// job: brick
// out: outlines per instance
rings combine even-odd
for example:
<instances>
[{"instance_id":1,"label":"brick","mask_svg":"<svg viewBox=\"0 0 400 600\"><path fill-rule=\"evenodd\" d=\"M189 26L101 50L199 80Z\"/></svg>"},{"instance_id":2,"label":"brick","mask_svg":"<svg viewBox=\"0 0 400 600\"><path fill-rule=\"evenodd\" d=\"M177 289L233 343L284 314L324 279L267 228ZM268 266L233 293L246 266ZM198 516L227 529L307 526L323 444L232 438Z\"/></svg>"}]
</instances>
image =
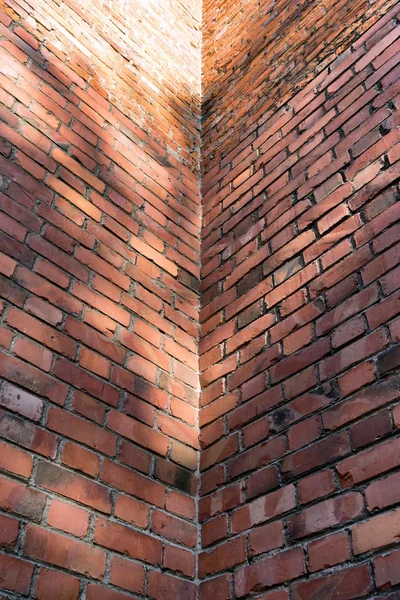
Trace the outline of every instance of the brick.
<instances>
[{"instance_id":1,"label":"brick","mask_svg":"<svg viewBox=\"0 0 400 600\"><path fill-rule=\"evenodd\" d=\"M377 509L382 509L397 503L400 495L399 492L399 487L400 477L399 473L395 473L383 479L370 483L365 490L365 494L368 510L372 512Z\"/></svg>"},{"instance_id":2,"label":"brick","mask_svg":"<svg viewBox=\"0 0 400 600\"><path fill-rule=\"evenodd\" d=\"M304 600L311 597L320 600L325 596L326 588L334 589L338 599L345 600L366 596L372 589L372 583L370 573L367 565L362 565L351 568L341 570L333 574L311 580L307 582L293 583L293 597L297 600Z\"/></svg>"},{"instance_id":3,"label":"brick","mask_svg":"<svg viewBox=\"0 0 400 600\"><path fill-rule=\"evenodd\" d=\"M149 510L147 505L133 498L119 494L116 499L114 512L115 516L141 528L147 528L149 521Z\"/></svg>"},{"instance_id":4,"label":"brick","mask_svg":"<svg viewBox=\"0 0 400 600\"><path fill-rule=\"evenodd\" d=\"M19 532L19 521L13 518L8 517L4 515L0 515L0 546L7 548L13 548L16 544Z\"/></svg>"},{"instance_id":5,"label":"brick","mask_svg":"<svg viewBox=\"0 0 400 600\"><path fill-rule=\"evenodd\" d=\"M51 406L48 412L46 425L49 429L58 433L64 437L68 437L85 444L93 448L110 456L114 456L116 452L116 437L102 428L73 414L61 409Z\"/></svg>"},{"instance_id":6,"label":"brick","mask_svg":"<svg viewBox=\"0 0 400 600\"><path fill-rule=\"evenodd\" d=\"M48 463L41 461L38 466L35 478L35 482L39 486L49 490L54 491L71 499L76 500L86 505L94 508L102 512L111 513L111 504L110 491L105 487L93 481L87 479L71 471L62 468L55 464Z\"/></svg>"},{"instance_id":7,"label":"brick","mask_svg":"<svg viewBox=\"0 0 400 600\"><path fill-rule=\"evenodd\" d=\"M228 569L245 561L246 557L245 537L240 537L219 545L211 551L199 553L199 574L200 578L204 578L205 576L216 573L220 571Z\"/></svg>"},{"instance_id":8,"label":"brick","mask_svg":"<svg viewBox=\"0 0 400 600\"><path fill-rule=\"evenodd\" d=\"M199 520L202 522L211 517L236 507L244 502L243 487L239 484L235 484L214 492L210 497L202 498L199 504ZM215 478L218 479L220 473L216 473ZM223 479L219 479L219 483L223 483Z\"/></svg>"},{"instance_id":9,"label":"brick","mask_svg":"<svg viewBox=\"0 0 400 600\"><path fill-rule=\"evenodd\" d=\"M177 543L193 548L197 542L197 529L195 525L182 520L157 510L152 511L151 526L152 531L157 534L172 540Z\"/></svg>"},{"instance_id":10,"label":"brick","mask_svg":"<svg viewBox=\"0 0 400 600\"><path fill-rule=\"evenodd\" d=\"M108 427L112 430L140 445L162 455L166 455L169 445L169 441L167 437L138 422L131 418L113 410L109 415L108 420Z\"/></svg>"},{"instance_id":11,"label":"brick","mask_svg":"<svg viewBox=\"0 0 400 600\"><path fill-rule=\"evenodd\" d=\"M400 555L399 551L394 551L386 555L375 558L373 562L374 566L376 584L379 589L386 589L389 587L393 587L399 583L399 565Z\"/></svg>"},{"instance_id":12,"label":"brick","mask_svg":"<svg viewBox=\"0 0 400 600\"><path fill-rule=\"evenodd\" d=\"M101 475L101 480L108 485L135 496L140 499L144 500L159 507L163 507L165 500L165 487L159 482L146 478L140 474L129 469L114 463L106 459L103 464Z\"/></svg>"},{"instance_id":13,"label":"brick","mask_svg":"<svg viewBox=\"0 0 400 600\"><path fill-rule=\"evenodd\" d=\"M86 592L87 600L129 600L130 595L117 591L111 590L108 585L107 587L97 585L90 583L87 587Z\"/></svg>"},{"instance_id":14,"label":"brick","mask_svg":"<svg viewBox=\"0 0 400 600\"><path fill-rule=\"evenodd\" d=\"M0 575L3 589L11 591L21 595L26 596L29 594L30 585L33 573L34 565L28 562L6 554L0 554Z\"/></svg>"},{"instance_id":15,"label":"brick","mask_svg":"<svg viewBox=\"0 0 400 600\"><path fill-rule=\"evenodd\" d=\"M335 484L332 470L328 469L308 476L300 480L298 484L298 494L300 503L305 504L317 499L331 494L335 489Z\"/></svg>"},{"instance_id":16,"label":"brick","mask_svg":"<svg viewBox=\"0 0 400 600\"><path fill-rule=\"evenodd\" d=\"M353 447L356 449L371 443L377 440L391 431L392 427L388 411L381 411L375 415L357 423L350 428L350 434Z\"/></svg>"},{"instance_id":17,"label":"brick","mask_svg":"<svg viewBox=\"0 0 400 600\"><path fill-rule=\"evenodd\" d=\"M45 397L59 405L63 405L67 394L67 390L66 386L55 379L33 367L30 366L20 360L4 354L0 351L0 376L19 385L27 388L34 393Z\"/></svg>"},{"instance_id":18,"label":"brick","mask_svg":"<svg viewBox=\"0 0 400 600\"><path fill-rule=\"evenodd\" d=\"M105 555L102 550L93 547L80 541L71 538L42 528L41 527L29 524L27 527L23 547L24 553L31 557L81 574L88 575L96 579L100 579L104 575L105 567Z\"/></svg>"},{"instance_id":19,"label":"brick","mask_svg":"<svg viewBox=\"0 0 400 600\"><path fill-rule=\"evenodd\" d=\"M124 553L133 558L139 559L150 564L157 564L161 562L162 548L162 543L158 540L147 535L128 528L113 522L101 518L97 520L94 538L96 543L120 553Z\"/></svg>"},{"instance_id":20,"label":"brick","mask_svg":"<svg viewBox=\"0 0 400 600\"><path fill-rule=\"evenodd\" d=\"M232 479L248 471L253 470L269 463L285 454L286 450L286 439L282 436L280 437L276 437L254 448L241 453L237 456L231 459L228 464L228 475L230 479Z\"/></svg>"},{"instance_id":21,"label":"brick","mask_svg":"<svg viewBox=\"0 0 400 600\"><path fill-rule=\"evenodd\" d=\"M394 543L398 535L400 513L398 509L394 511L386 514L378 515L358 525L353 526L352 531L353 548L356 555Z\"/></svg>"},{"instance_id":22,"label":"brick","mask_svg":"<svg viewBox=\"0 0 400 600\"><path fill-rule=\"evenodd\" d=\"M28 454L10 445L8 445L0 441L0 468L20 476L23 477L29 477L32 471L33 463L32 457Z\"/></svg>"},{"instance_id":23,"label":"brick","mask_svg":"<svg viewBox=\"0 0 400 600\"><path fill-rule=\"evenodd\" d=\"M262 497L258 498L245 506L237 509L233 514L232 518L231 529L233 533L241 532L256 525L264 522L291 510L296 507L295 490L294 485L289 485Z\"/></svg>"},{"instance_id":24,"label":"brick","mask_svg":"<svg viewBox=\"0 0 400 600\"><path fill-rule=\"evenodd\" d=\"M69 533L78 537L83 537L86 535L89 523L89 514L85 510L57 499L53 499L51 502L47 518L47 523L51 526Z\"/></svg>"},{"instance_id":25,"label":"brick","mask_svg":"<svg viewBox=\"0 0 400 600\"><path fill-rule=\"evenodd\" d=\"M247 495L249 499L264 493L272 489L273 489L279 485L278 473L275 466L268 466L258 470L247 479Z\"/></svg>"},{"instance_id":26,"label":"brick","mask_svg":"<svg viewBox=\"0 0 400 600\"><path fill-rule=\"evenodd\" d=\"M145 570L143 566L124 558L117 556L113 556L111 560L110 581L112 584L134 593L143 594L144 592L145 574Z\"/></svg>"},{"instance_id":27,"label":"brick","mask_svg":"<svg viewBox=\"0 0 400 600\"><path fill-rule=\"evenodd\" d=\"M100 470L100 458L95 454L71 442L66 442L63 447L62 458L63 464L87 474L92 477L96 477Z\"/></svg>"},{"instance_id":28,"label":"brick","mask_svg":"<svg viewBox=\"0 0 400 600\"><path fill-rule=\"evenodd\" d=\"M74 364L60 358L57 358L54 368L54 374L61 379L74 386L85 391L112 406L117 406L119 394L118 390L96 378L78 367Z\"/></svg>"},{"instance_id":29,"label":"brick","mask_svg":"<svg viewBox=\"0 0 400 600\"><path fill-rule=\"evenodd\" d=\"M311 542L307 547L309 559L310 571L313 572L337 565L350 559L350 542L347 534L342 532Z\"/></svg>"},{"instance_id":30,"label":"brick","mask_svg":"<svg viewBox=\"0 0 400 600\"><path fill-rule=\"evenodd\" d=\"M363 511L363 500L361 494L354 492L350 492L331 499L326 500L302 511L302 513L289 519L288 524L289 538L293 540L302 538L335 526L341 524L348 522L360 516Z\"/></svg>"},{"instance_id":31,"label":"brick","mask_svg":"<svg viewBox=\"0 0 400 600\"><path fill-rule=\"evenodd\" d=\"M150 571L147 592L150 598L154 598L156 600L173 600L176 598L184 598L188 600L195 600L196 596L196 587L192 582L180 579L155 571Z\"/></svg>"},{"instance_id":32,"label":"brick","mask_svg":"<svg viewBox=\"0 0 400 600\"><path fill-rule=\"evenodd\" d=\"M55 459L58 445L58 438L54 435L38 427L27 421L6 413L0 410L0 435L7 440L15 443L22 447L47 457Z\"/></svg>"},{"instance_id":33,"label":"brick","mask_svg":"<svg viewBox=\"0 0 400 600\"><path fill-rule=\"evenodd\" d=\"M282 473L285 480L289 479L317 467L320 467L349 453L349 447L346 433L343 432L326 438L284 459L282 463Z\"/></svg>"},{"instance_id":34,"label":"brick","mask_svg":"<svg viewBox=\"0 0 400 600\"><path fill-rule=\"evenodd\" d=\"M278 585L286 581L297 578L305 573L305 565L303 552L301 548L294 548L279 553L273 556L260 560L253 564L238 569L235 573L235 593L238 598L245 596L254 591L259 591L266 587L270 587L274 585Z\"/></svg>"},{"instance_id":35,"label":"brick","mask_svg":"<svg viewBox=\"0 0 400 600\"><path fill-rule=\"evenodd\" d=\"M349 399L324 412L323 417L323 424L326 429L333 430L364 415L397 398L399 394L396 387L394 378L390 378L377 384L364 389L359 392Z\"/></svg>"},{"instance_id":36,"label":"brick","mask_svg":"<svg viewBox=\"0 0 400 600\"><path fill-rule=\"evenodd\" d=\"M399 440L393 439L371 448L357 455L344 460L338 464L337 468L341 481L342 486L346 487L350 487L360 482L365 481L373 477L390 470L396 466L396 458Z\"/></svg>"},{"instance_id":37,"label":"brick","mask_svg":"<svg viewBox=\"0 0 400 600\"><path fill-rule=\"evenodd\" d=\"M77 600L80 588L79 579L70 575L57 571L45 568L41 568L38 575L35 586L35 594L38 600L50 600L56 595L62 600Z\"/></svg>"},{"instance_id":38,"label":"brick","mask_svg":"<svg viewBox=\"0 0 400 600\"><path fill-rule=\"evenodd\" d=\"M193 578L195 574L196 559L195 555L189 551L173 546L166 546L164 553L164 558L163 563L164 567L179 574L185 575Z\"/></svg>"},{"instance_id":39,"label":"brick","mask_svg":"<svg viewBox=\"0 0 400 600\"><path fill-rule=\"evenodd\" d=\"M175 491L170 491L167 495L165 504L166 510L187 518L190 520L194 520L195 512L194 500L189 497L179 493Z\"/></svg>"},{"instance_id":40,"label":"brick","mask_svg":"<svg viewBox=\"0 0 400 600\"><path fill-rule=\"evenodd\" d=\"M281 521L276 521L272 523L265 525L254 530L250 533L249 538L250 547L249 548L249 554L251 557L274 550L283 546L284 544L283 529L283 525Z\"/></svg>"},{"instance_id":41,"label":"brick","mask_svg":"<svg viewBox=\"0 0 400 600\"><path fill-rule=\"evenodd\" d=\"M43 410L43 401L39 398L30 394L19 388L7 383L4 383L0 399L0 405L8 409L32 420L36 422L40 420Z\"/></svg>"}]
</instances>

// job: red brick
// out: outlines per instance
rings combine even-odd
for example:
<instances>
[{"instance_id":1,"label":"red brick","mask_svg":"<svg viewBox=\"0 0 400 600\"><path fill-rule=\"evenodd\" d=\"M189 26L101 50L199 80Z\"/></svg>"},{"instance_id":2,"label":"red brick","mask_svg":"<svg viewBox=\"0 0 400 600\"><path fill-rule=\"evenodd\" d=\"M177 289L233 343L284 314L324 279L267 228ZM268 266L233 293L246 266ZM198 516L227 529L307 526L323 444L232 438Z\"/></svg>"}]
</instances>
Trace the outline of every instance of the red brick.
<instances>
[{"instance_id":1,"label":"red brick","mask_svg":"<svg viewBox=\"0 0 400 600\"><path fill-rule=\"evenodd\" d=\"M28 454L10 445L8 445L0 441L0 468L20 476L23 477L29 477L32 471L33 463L32 457Z\"/></svg>"},{"instance_id":2,"label":"red brick","mask_svg":"<svg viewBox=\"0 0 400 600\"><path fill-rule=\"evenodd\" d=\"M110 581L112 584L134 593L143 594L144 592L145 574L145 570L143 566L139 564L121 557L115 556L111 557L110 577Z\"/></svg>"},{"instance_id":3,"label":"red brick","mask_svg":"<svg viewBox=\"0 0 400 600\"><path fill-rule=\"evenodd\" d=\"M89 575L96 579L100 579L104 575L105 569L105 555L102 550L93 547L80 541L71 538L42 528L41 527L28 524L23 545L24 553L33 558L85 575Z\"/></svg>"},{"instance_id":4,"label":"red brick","mask_svg":"<svg viewBox=\"0 0 400 600\"><path fill-rule=\"evenodd\" d=\"M163 566L168 569L175 572L192 578L195 576L196 558L195 554L187 550L173 546L166 545L164 552Z\"/></svg>"},{"instance_id":5,"label":"red brick","mask_svg":"<svg viewBox=\"0 0 400 600\"><path fill-rule=\"evenodd\" d=\"M108 427L112 430L140 445L162 455L166 455L168 450L169 444L168 438L164 435L116 411L112 411L109 415L108 420Z\"/></svg>"},{"instance_id":6,"label":"red brick","mask_svg":"<svg viewBox=\"0 0 400 600\"><path fill-rule=\"evenodd\" d=\"M204 578L208 575L216 573L220 571L229 569L236 565L240 564L246 560L246 541L244 536L243 536L221 544L208 552L202 552L199 556L199 577Z\"/></svg>"},{"instance_id":7,"label":"red brick","mask_svg":"<svg viewBox=\"0 0 400 600\"><path fill-rule=\"evenodd\" d=\"M292 540L299 539L352 520L360 516L363 511L363 500L361 494L355 492L351 492L322 502L304 510L297 516L291 517L288 522L289 538Z\"/></svg>"},{"instance_id":8,"label":"red brick","mask_svg":"<svg viewBox=\"0 0 400 600\"><path fill-rule=\"evenodd\" d=\"M32 364L45 371L49 372L51 368L53 356L50 351L38 345L33 343L26 339L18 338L14 346L14 351L16 355L28 361Z\"/></svg>"},{"instance_id":9,"label":"red brick","mask_svg":"<svg viewBox=\"0 0 400 600\"><path fill-rule=\"evenodd\" d=\"M0 554L0 577L2 584L2 588L16 593L25 596L29 594L30 585L34 568L33 564L9 555L4 554Z\"/></svg>"},{"instance_id":10,"label":"red brick","mask_svg":"<svg viewBox=\"0 0 400 600\"><path fill-rule=\"evenodd\" d=\"M153 510L152 513L151 524L151 528L154 533L172 540L180 544L193 548L197 543L197 529L195 525L172 516L157 510Z\"/></svg>"},{"instance_id":11,"label":"red brick","mask_svg":"<svg viewBox=\"0 0 400 600\"><path fill-rule=\"evenodd\" d=\"M0 547L13 548L16 544L17 540L19 531L19 521L13 518L8 517L4 515L0 515Z\"/></svg>"},{"instance_id":12,"label":"red brick","mask_svg":"<svg viewBox=\"0 0 400 600\"><path fill-rule=\"evenodd\" d=\"M196 587L192 582L180 579L155 571L150 571L149 575L147 593L150 597L156 600L174 600L177 598L184 598L188 600L195 600L196 596Z\"/></svg>"},{"instance_id":13,"label":"red brick","mask_svg":"<svg viewBox=\"0 0 400 600\"><path fill-rule=\"evenodd\" d=\"M55 431L65 437L68 437L85 444L93 448L110 456L116 455L116 436L96 425L62 409L54 407L49 408L46 426L51 430Z\"/></svg>"},{"instance_id":14,"label":"red brick","mask_svg":"<svg viewBox=\"0 0 400 600\"><path fill-rule=\"evenodd\" d=\"M35 586L35 595L38 600L50 600L56 596L60 598L60 600L77 600L80 589L79 579L67 574L57 571L45 568L41 568L38 575Z\"/></svg>"},{"instance_id":15,"label":"red brick","mask_svg":"<svg viewBox=\"0 0 400 600\"><path fill-rule=\"evenodd\" d=\"M63 405L67 394L67 390L66 386L44 373L35 368L30 366L23 362L17 359L0 352L0 376L26 388L39 395L44 396L57 404Z\"/></svg>"},{"instance_id":16,"label":"red brick","mask_svg":"<svg viewBox=\"0 0 400 600\"><path fill-rule=\"evenodd\" d=\"M96 378L78 367L74 364L60 358L57 358L54 368L54 374L61 379L79 389L82 389L90 394L112 406L116 406L118 402L119 394L118 390Z\"/></svg>"},{"instance_id":17,"label":"red brick","mask_svg":"<svg viewBox=\"0 0 400 600\"><path fill-rule=\"evenodd\" d=\"M30 394L19 388L7 383L4 383L0 400L0 405L8 409L34 421L39 421L42 415L43 409L43 401L37 397Z\"/></svg>"},{"instance_id":18,"label":"red brick","mask_svg":"<svg viewBox=\"0 0 400 600\"><path fill-rule=\"evenodd\" d=\"M274 550L283 546L284 544L284 536L283 525L281 521L275 521L273 523L257 528L250 533L249 538L249 554L251 557Z\"/></svg>"},{"instance_id":19,"label":"red brick","mask_svg":"<svg viewBox=\"0 0 400 600\"><path fill-rule=\"evenodd\" d=\"M64 445L62 455L62 460L63 464L85 473L93 477L97 476L100 470L100 458L95 454L77 445L67 441Z\"/></svg>"},{"instance_id":20,"label":"red brick","mask_svg":"<svg viewBox=\"0 0 400 600\"><path fill-rule=\"evenodd\" d=\"M229 486L215 492L210 496L201 499L199 503L199 519L201 522L211 517L226 511L232 508L234 508L243 503L244 497L242 487L239 483Z\"/></svg>"},{"instance_id":21,"label":"red brick","mask_svg":"<svg viewBox=\"0 0 400 600\"><path fill-rule=\"evenodd\" d=\"M393 439L366 450L339 463L337 467L342 486L345 487L351 487L356 484L367 480L382 473L386 472L397 466L398 448L400 444L400 439Z\"/></svg>"},{"instance_id":22,"label":"red brick","mask_svg":"<svg viewBox=\"0 0 400 600\"><path fill-rule=\"evenodd\" d=\"M42 323L36 319L15 309L12 309L8 314L7 321L9 325L26 334L54 350L59 353L71 358L75 357L76 351L76 343L57 331Z\"/></svg>"},{"instance_id":23,"label":"red brick","mask_svg":"<svg viewBox=\"0 0 400 600\"><path fill-rule=\"evenodd\" d=\"M232 518L231 529L232 533L238 533L271 519L279 515L294 509L296 505L295 490L294 485L290 485L281 488L265 496L263 496L234 511Z\"/></svg>"},{"instance_id":24,"label":"red brick","mask_svg":"<svg viewBox=\"0 0 400 600\"><path fill-rule=\"evenodd\" d=\"M268 466L258 470L247 479L247 495L249 499L259 495L268 491L278 486L279 482L278 474L277 470L275 466Z\"/></svg>"},{"instance_id":25,"label":"red brick","mask_svg":"<svg viewBox=\"0 0 400 600\"><path fill-rule=\"evenodd\" d=\"M295 450L317 439L321 433L321 427L319 417L311 417L289 429L288 433L289 447L290 450Z\"/></svg>"},{"instance_id":26,"label":"red brick","mask_svg":"<svg viewBox=\"0 0 400 600\"><path fill-rule=\"evenodd\" d=\"M372 589L372 584L371 577L368 565L360 565L355 567L341 570L335 573L308 581L293 584L293 598L296 600L307 600L311 597L316 600L322 600L326 595L326 589L334 589L338 600L348 600L352 598L365 597Z\"/></svg>"},{"instance_id":27,"label":"red brick","mask_svg":"<svg viewBox=\"0 0 400 600\"><path fill-rule=\"evenodd\" d=\"M142 528L147 528L149 521L149 509L147 505L133 498L119 494L116 499L114 512L115 516L132 524Z\"/></svg>"},{"instance_id":28,"label":"red brick","mask_svg":"<svg viewBox=\"0 0 400 600\"><path fill-rule=\"evenodd\" d=\"M209 598L217 598L220 600L231 600L231 585L230 576L225 574L207 581L200 583L200 600L206 600Z\"/></svg>"},{"instance_id":29,"label":"red brick","mask_svg":"<svg viewBox=\"0 0 400 600\"><path fill-rule=\"evenodd\" d=\"M190 520L193 520L195 516L195 507L194 500L191 498L175 491L171 491L166 495L166 500L165 507L168 512L171 512L179 515L185 517Z\"/></svg>"},{"instance_id":30,"label":"red brick","mask_svg":"<svg viewBox=\"0 0 400 600\"><path fill-rule=\"evenodd\" d=\"M303 552L301 548L293 548L279 553L238 569L235 573L235 593L238 598L245 596L252 592L257 592L267 587L280 584L305 574L306 570Z\"/></svg>"},{"instance_id":31,"label":"red brick","mask_svg":"<svg viewBox=\"0 0 400 600\"><path fill-rule=\"evenodd\" d=\"M323 466L329 462L347 454L350 450L347 438L346 431L330 436L316 443L285 458L282 463L282 473L285 480L308 471L314 468Z\"/></svg>"},{"instance_id":32,"label":"red brick","mask_svg":"<svg viewBox=\"0 0 400 600\"><path fill-rule=\"evenodd\" d=\"M111 590L109 586L101 586L90 583L86 589L86 594L87 600L128 600L131 596L130 594L126 594L118 591Z\"/></svg>"},{"instance_id":33,"label":"red brick","mask_svg":"<svg viewBox=\"0 0 400 600\"><path fill-rule=\"evenodd\" d=\"M335 485L333 471L329 469L325 471L322 471L301 479L298 484L298 494L300 503L305 504L317 499L328 495L335 490Z\"/></svg>"},{"instance_id":34,"label":"red brick","mask_svg":"<svg viewBox=\"0 0 400 600\"><path fill-rule=\"evenodd\" d=\"M351 555L349 539L347 534L342 532L311 542L308 546L307 551L308 551L310 571L313 572L325 569L349 560Z\"/></svg>"},{"instance_id":35,"label":"red brick","mask_svg":"<svg viewBox=\"0 0 400 600\"><path fill-rule=\"evenodd\" d=\"M53 499L51 502L47 518L47 523L51 526L72 534L78 537L83 537L86 535L89 523L89 514L85 510L57 499Z\"/></svg>"},{"instance_id":36,"label":"red brick","mask_svg":"<svg viewBox=\"0 0 400 600\"><path fill-rule=\"evenodd\" d=\"M388 545L396 542L400 524L400 510L398 509L392 512L375 516L364 522L353 526L352 531L353 548L356 555Z\"/></svg>"},{"instance_id":37,"label":"red brick","mask_svg":"<svg viewBox=\"0 0 400 600\"><path fill-rule=\"evenodd\" d=\"M94 537L96 543L117 552L124 553L131 557L153 564L160 564L162 553L162 543L158 540L147 535L113 522L107 521L100 517L97 521Z\"/></svg>"},{"instance_id":38,"label":"red brick","mask_svg":"<svg viewBox=\"0 0 400 600\"><path fill-rule=\"evenodd\" d=\"M390 432L392 428L389 413L388 411L381 411L375 415L361 421L354 425L349 429L353 447L356 449L371 443Z\"/></svg>"},{"instance_id":39,"label":"red brick","mask_svg":"<svg viewBox=\"0 0 400 600\"><path fill-rule=\"evenodd\" d=\"M103 482L155 505L160 507L164 506L165 487L156 481L147 478L124 467L107 460L103 463L101 478Z\"/></svg>"},{"instance_id":40,"label":"red brick","mask_svg":"<svg viewBox=\"0 0 400 600\"><path fill-rule=\"evenodd\" d=\"M393 587L399 583L400 579L399 573L400 561L400 551L394 551L386 555L375 558L373 562L374 566L376 584L378 588L385 589Z\"/></svg>"},{"instance_id":41,"label":"red brick","mask_svg":"<svg viewBox=\"0 0 400 600\"><path fill-rule=\"evenodd\" d=\"M86 505L106 513L111 513L111 503L110 490L96 482L87 479L73 472L58 466L58 465L41 461L38 466L35 478L36 484L48 490L54 491L71 499L76 500Z\"/></svg>"},{"instance_id":42,"label":"red brick","mask_svg":"<svg viewBox=\"0 0 400 600\"><path fill-rule=\"evenodd\" d=\"M202 545L203 548L208 546L218 541L228 537L228 520L227 515L222 515L206 522L202 527L201 533Z\"/></svg>"}]
</instances>

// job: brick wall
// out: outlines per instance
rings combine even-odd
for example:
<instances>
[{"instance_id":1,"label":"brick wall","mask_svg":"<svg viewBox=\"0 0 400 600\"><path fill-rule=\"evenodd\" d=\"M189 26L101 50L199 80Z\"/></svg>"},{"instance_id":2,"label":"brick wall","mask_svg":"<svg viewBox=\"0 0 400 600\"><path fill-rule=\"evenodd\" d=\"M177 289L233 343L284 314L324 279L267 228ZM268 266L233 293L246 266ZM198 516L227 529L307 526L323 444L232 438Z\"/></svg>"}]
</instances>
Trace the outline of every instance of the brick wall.
<instances>
[{"instance_id":1,"label":"brick wall","mask_svg":"<svg viewBox=\"0 0 400 600\"><path fill-rule=\"evenodd\" d=\"M199 562L200 599L312 600L386 597L395 600L400 591L386 592L400 584L400 553L397 549L400 519L399 464L400 390L397 375L400 359L399 245L400 111L400 6L394 2L215 2L205 0L203 30L203 227L201 337L199 348L202 392L200 413L201 473L199 519L202 525L202 549Z\"/></svg>"},{"instance_id":2,"label":"brick wall","mask_svg":"<svg viewBox=\"0 0 400 600\"><path fill-rule=\"evenodd\" d=\"M196 524L198 367L197 353L200 229L199 171L200 15L195 1L80 2L76 0L0 0L0 354L0 582L0 599L28 597L40 600L123 600L135 596L160 599L195 598L194 583L198 529Z\"/></svg>"},{"instance_id":3,"label":"brick wall","mask_svg":"<svg viewBox=\"0 0 400 600\"><path fill-rule=\"evenodd\" d=\"M160 600L230 600L247 597L269 600L324 600L330 590L336 599L398 597L400 580L399 472L400 384L396 375L400 361L399 289L400 71L400 7L394 0L317 2L266 1L154 1L0 0L0 600L27 597L33 600L126 600L132 596ZM202 161L202 207L200 200L200 157Z\"/></svg>"}]
</instances>

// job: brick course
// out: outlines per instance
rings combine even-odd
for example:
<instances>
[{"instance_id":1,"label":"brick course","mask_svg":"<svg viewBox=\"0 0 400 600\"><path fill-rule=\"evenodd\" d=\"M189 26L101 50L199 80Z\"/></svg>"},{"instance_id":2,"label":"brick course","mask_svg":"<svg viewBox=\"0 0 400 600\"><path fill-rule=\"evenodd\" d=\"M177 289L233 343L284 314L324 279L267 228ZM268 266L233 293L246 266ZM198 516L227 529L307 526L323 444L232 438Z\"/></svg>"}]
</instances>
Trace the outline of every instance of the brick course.
<instances>
[{"instance_id":1,"label":"brick course","mask_svg":"<svg viewBox=\"0 0 400 600\"><path fill-rule=\"evenodd\" d=\"M341 599L378 596L400 582L397 545L398 407L399 398L398 301L398 182L399 6L393 2L378 2L372 11L364 2L305 3L231 2L219 6L210 0L203 8L203 114L202 143L203 194L202 261L203 285L199 361L219 377L203 380L200 414L203 468L200 478L200 517L206 554L215 556L246 537L246 556L236 555L214 579L205 571L200 597L315 600L330 596Z\"/></svg>"},{"instance_id":2,"label":"brick course","mask_svg":"<svg viewBox=\"0 0 400 600\"><path fill-rule=\"evenodd\" d=\"M0 0L0 599L123 600L132 597L159 600L230 600L250 597L259 600L321 600L330 588L338 600L378 597L400 584L399 533L399 327L400 67L400 8L394 0L292 3L287 1L186 1L89 3Z\"/></svg>"}]
</instances>

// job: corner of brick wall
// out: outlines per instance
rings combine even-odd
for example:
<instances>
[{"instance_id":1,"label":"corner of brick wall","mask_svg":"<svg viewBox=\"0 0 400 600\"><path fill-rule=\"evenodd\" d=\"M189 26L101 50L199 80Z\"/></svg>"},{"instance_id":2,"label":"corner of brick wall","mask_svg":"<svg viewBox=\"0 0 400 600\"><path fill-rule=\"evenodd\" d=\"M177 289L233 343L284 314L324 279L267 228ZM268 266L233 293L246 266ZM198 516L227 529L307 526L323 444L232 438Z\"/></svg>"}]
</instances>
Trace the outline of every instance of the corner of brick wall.
<instances>
[{"instance_id":1,"label":"corner of brick wall","mask_svg":"<svg viewBox=\"0 0 400 600\"><path fill-rule=\"evenodd\" d=\"M197 350L200 262L199 127L199 29L196 3L164 2L160 5L122 1L104 2L0 0L0 547L0 598L123 600L136 596L160 599L195 598L196 554L198 539L196 509L198 448L197 415L199 390Z\"/></svg>"},{"instance_id":2,"label":"corner of brick wall","mask_svg":"<svg viewBox=\"0 0 400 600\"><path fill-rule=\"evenodd\" d=\"M194 0L153 3L118 0L108 4L22 0L0 1L0 599L124 600L135 597L163 600L228 600L249 597L261 600L324 600L330 589L337 599L398 597L400 584L399 517L400 338L399 299L400 9L394 0L318 2L204 2L202 33L200 7ZM203 55L203 101L200 107L200 51ZM202 161L202 204L200 200L200 157Z\"/></svg>"},{"instance_id":3,"label":"corner of brick wall","mask_svg":"<svg viewBox=\"0 0 400 600\"><path fill-rule=\"evenodd\" d=\"M273 3L245 2L205 3L203 29L203 202L200 365L202 390L200 416L201 473L199 515L202 526L202 549L199 559L200 599L303 600L398 597L400 580L399 435L400 296L399 195L400 163L400 6L394 2Z\"/></svg>"}]
</instances>

